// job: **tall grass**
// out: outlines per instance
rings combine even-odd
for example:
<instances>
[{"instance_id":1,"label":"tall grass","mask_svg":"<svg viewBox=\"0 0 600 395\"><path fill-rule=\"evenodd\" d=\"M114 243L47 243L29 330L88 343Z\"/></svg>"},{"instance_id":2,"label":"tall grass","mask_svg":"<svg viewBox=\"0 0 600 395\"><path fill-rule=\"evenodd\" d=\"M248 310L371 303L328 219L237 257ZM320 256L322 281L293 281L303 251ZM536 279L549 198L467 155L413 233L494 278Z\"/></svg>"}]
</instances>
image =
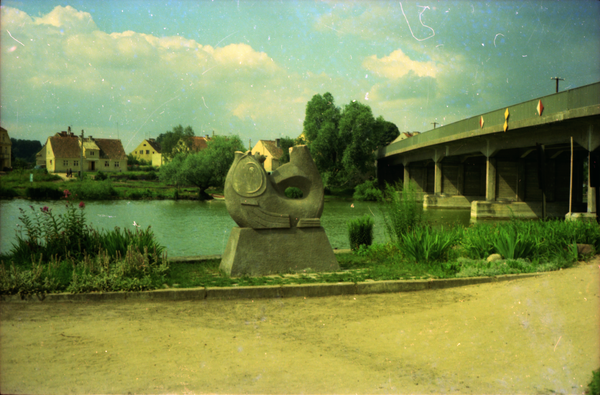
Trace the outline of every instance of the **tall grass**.
<instances>
[{"instance_id":1,"label":"tall grass","mask_svg":"<svg viewBox=\"0 0 600 395\"><path fill-rule=\"evenodd\" d=\"M422 204L419 200L419 195L416 190L416 186L411 181L403 185L397 184L394 186L387 184L383 195L381 208L383 213L384 223L388 236L395 244L402 240L402 235L406 234L423 224L423 211Z\"/></svg>"},{"instance_id":2,"label":"tall grass","mask_svg":"<svg viewBox=\"0 0 600 395\"><path fill-rule=\"evenodd\" d=\"M347 222L349 238L350 245L352 250L358 250L362 246L370 246L373 241L373 230L374 224L373 220L370 216L366 215L360 218L352 219Z\"/></svg>"},{"instance_id":3,"label":"tall grass","mask_svg":"<svg viewBox=\"0 0 600 395\"><path fill-rule=\"evenodd\" d=\"M401 235L401 239L397 245L401 253L412 262L428 264L435 262L448 261L448 251L460 240L461 232L461 228L457 227L451 229L437 228L433 228L429 226L418 226L410 231Z\"/></svg>"}]
</instances>

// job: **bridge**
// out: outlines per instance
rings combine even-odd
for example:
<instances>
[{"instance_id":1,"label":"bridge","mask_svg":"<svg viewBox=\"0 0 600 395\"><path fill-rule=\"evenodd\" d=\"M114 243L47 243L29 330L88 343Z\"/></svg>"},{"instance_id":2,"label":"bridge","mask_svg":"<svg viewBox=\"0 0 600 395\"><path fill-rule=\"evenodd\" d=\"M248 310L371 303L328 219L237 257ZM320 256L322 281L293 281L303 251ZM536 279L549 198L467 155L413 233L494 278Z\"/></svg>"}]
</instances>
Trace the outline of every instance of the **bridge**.
<instances>
[{"instance_id":1,"label":"bridge","mask_svg":"<svg viewBox=\"0 0 600 395\"><path fill-rule=\"evenodd\" d=\"M423 195L423 208L444 208L471 209L471 219L522 217L528 218L551 217L581 217L596 218L596 195L600 180L600 156L597 150L600 145L600 82L512 105L450 124L390 144L378 151L377 172L380 183L412 182Z\"/></svg>"}]
</instances>

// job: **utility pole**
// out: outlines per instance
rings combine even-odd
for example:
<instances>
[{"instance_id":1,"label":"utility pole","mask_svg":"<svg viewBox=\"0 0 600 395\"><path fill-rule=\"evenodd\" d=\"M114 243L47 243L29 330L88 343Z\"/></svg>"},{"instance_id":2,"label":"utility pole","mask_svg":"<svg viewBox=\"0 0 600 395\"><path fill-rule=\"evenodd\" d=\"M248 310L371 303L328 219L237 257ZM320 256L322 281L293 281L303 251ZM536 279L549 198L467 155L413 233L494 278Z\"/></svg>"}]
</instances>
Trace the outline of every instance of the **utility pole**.
<instances>
[{"instance_id":1,"label":"utility pole","mask_svg":"<svg viewBox=\"0 0 600 395\"><path fill-rule=\"evenodd\" d=\"M436 122L431 123L434 125L434 129L435 129L437 124L440 124Z\"/></svg>"},{"instance_id":2,"label":"utility pole","mask_svg":"<svg viewBox=\"0 0 600 395\"><path fill-rule=\"evenodd\" d=\"M562 80L564 81L564 78L556 77L551 77L551 80L556 80L556 93L558 93L559 89L559 81Z\"/></svg>"},{"instance_id":3,"label":"utility pole","mask_svg":"<svg viewBox=\"0 0 600 395\"><path fill-rule=\"evenodd\" d=\"M83 161L84 143L84 131L82 128L81 135L81 142L80 161L80 180L83 180Z\"/></svg>"}]
</instances>

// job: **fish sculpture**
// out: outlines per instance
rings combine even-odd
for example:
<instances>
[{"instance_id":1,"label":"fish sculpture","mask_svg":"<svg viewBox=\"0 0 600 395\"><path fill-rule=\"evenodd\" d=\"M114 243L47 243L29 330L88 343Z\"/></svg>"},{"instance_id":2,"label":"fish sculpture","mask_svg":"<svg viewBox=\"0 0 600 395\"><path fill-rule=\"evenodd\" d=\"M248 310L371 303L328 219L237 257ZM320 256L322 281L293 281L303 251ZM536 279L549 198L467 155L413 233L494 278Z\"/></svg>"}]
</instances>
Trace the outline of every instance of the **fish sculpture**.
<instances>
[{"instance_id":1,"label":"fish sculpture","mask_svg":"<svg viewBox=\"0 0 600 395\"><path fill-rule=\"evenodd\" d=\"M324 193L321 177L307 147L300 145L290 148L290 162L281 166L269 174L265 170L262 163L263 158L250 152L236 152L234 161L227 175L224 191L226 204L229 214L239 227L258 229L276 229L314 227L320 227L320 217L323 211L324 203ZM299 199L286 198L285 191L287 187L296 187L302 191L303 197Z\"/></svg>"}]
</instances>

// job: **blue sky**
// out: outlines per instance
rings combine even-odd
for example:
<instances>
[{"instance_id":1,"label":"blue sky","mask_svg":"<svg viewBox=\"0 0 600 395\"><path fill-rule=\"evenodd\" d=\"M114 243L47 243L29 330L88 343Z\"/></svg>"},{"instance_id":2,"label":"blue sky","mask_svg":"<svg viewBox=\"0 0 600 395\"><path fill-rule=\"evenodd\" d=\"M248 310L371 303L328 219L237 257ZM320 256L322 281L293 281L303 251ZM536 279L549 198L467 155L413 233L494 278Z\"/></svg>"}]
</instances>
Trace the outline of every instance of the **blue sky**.
<instances>
[{"instance_id":1,"label":"blue sky","mask_svg":"<svg viewBox=\"0 0 600 395\"><path fill-rule=\"evenodd\" d=\"M176 125L191 126L197 134L239 135L244 141L300 135L306 104L314 94L332 93L338 106L356 100L371 106L373 113L397 124L401 131L429 131L433 122L445 124L554 92L555 86L550 77L561 76L561 91L600 81L600 1L371 1L365 2L303 1L152 1L3 1L1 12L1 122L12 137L44 141L49 136L68 127L96 137L120 137L128 153L145 137L156 137Z\"/></svg>"}]
</instances>

